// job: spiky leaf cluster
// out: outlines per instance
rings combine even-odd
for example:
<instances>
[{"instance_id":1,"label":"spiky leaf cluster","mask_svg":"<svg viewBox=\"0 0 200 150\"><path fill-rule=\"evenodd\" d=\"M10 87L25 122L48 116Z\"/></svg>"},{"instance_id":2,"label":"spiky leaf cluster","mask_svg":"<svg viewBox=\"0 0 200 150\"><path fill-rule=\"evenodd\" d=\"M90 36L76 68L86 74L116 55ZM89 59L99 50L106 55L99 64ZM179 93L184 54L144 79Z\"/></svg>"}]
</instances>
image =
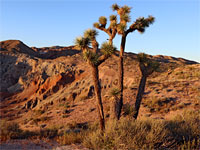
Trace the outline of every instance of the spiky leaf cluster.
<instances>
[{"instance_id":1,"label":"spiky leaf cluster","mask_svg":"<svg viewBox=\"0 0 200 150\"><path fill-rule=\"evenodd\" d=\"M117 25L117 16L115 15L111 15L110 18L110 24L109 28L112 29L116 29Z\"/></svg>"},{"instance_id":2,"label":"spiky leaf cluster","mask_svg":"<svg viewBox=\"0 0 200 150\"><path fill-rule=\"evenodd\" d=\"M112 15L109 17L111 22L113 21L117 21L117 16L116 15Z\"/></svg>"},{"instance_id":3,"label":"spiky leaf cluster","mask_svg":"<svg viewBox=\"0 0 200 150\"><path fill-rule=\"evenodd\" d=\"M121 23L117 25L117 28L118 34L122 34L126 31L127 27L126 24L123 24Z\"/></svg>"},{"instance_id":4,"label":"spiky leaf cluster","mask_svg":"<svg viewBox=\"0 0 200 150\"><path fill-rule=\"evenodd\" d=\"M116 11L120 8L116 3L112 5L112 10L115 11Z\"/></svg>"},{"instance_id":5,"label":"spiky leaf cluster","mask_svg":"<svg viewBox=\"0 0 200 150\"><path fill-rule=\"evenodd\" d=\"M112 90L111 88L110 95L113 96L118 96L120 94L120 90L117 88L113 88Z\"/></svg>"},{"instance_id":6,"label":"spiky leaf cluster","mask_svg":"<svg viewBox=\"0 0 200 150\"><path fill-rule=\"evenodd\" d=\"M117 11L117 12L120 16L125 14L129 14L131 9L131 7L129 7L125 5L126 6L120 7Z\"/></svg>"},{"instance_id":7,"label":"spiky leaf cluster","mask_svg":"<svg viewBox=\"0 0 200 150\"><path fill-rule=\"evenodd\" d=\"M78 48L83 49L87 49L91 43L90 39L89 38L79 37L75 39L75 44Z\"/></svg>"},{"instance_id":8,"label":"spiky leaf cluster","mask_svg":"<svg viewBox=\"0 0 200 150\"><path fill-rule=\"evenodd\" d=\"M94 29L89 29L84 32L84 37L80 37L76 38L75 42L76 46L77 46L82 49L83 53L83 57L88 63L92 65L97 66L104 62L109 56L111 56L116 49L116 47L112 46L114 45L107 42L103 43L101 47L101 53L99 53L97 52L98 48L98 42L96 41L96 37L98 34L98 32ZM92 49L90 48L92 45Z\"/></svg>"},{"instance_id":9,"label":"spiky leaf cluster","mask_svg":"<svg viewBox=\"0 0 200 150\"><path fill-rule=\"evenodd\" d=\"M153 70L157 72L160 72L160 64L156 61L151 61L150 65Z\"/></svg>"},{"instance_id":10,"label":"spiky leaf cluster","mask_svg":"<svg viewBox=\"0 0 200 150\"><path fill-rule=\"evenodd\" d=\"M116 47L115 47L111 44L107 42L104 42L101 47L101 52L106 56L111 56L114 52L116 49Z\"/></svg>"},{"instance_id":11,"label":"spiky leaf cluster","mask_svg":"<svg viewBox=\"0 0 200 150\"><path fill-rule=\"evenodd\" d=\"M95 40L97 35L98 35L98 32L94 29L89 29L84 32L84 36L85 38L89 38L91 40Z\"/></svg>"},{"instance_id":12,"label":"spiky leaf cluster","mask_svg":"<svg viewBox=\"0 0 200 150\"><path fill-rule=\"evenodd\" d=\"M131 21L131 18L129 14L130 14L131 7L126 6L126 5L122 7L120 7L116 4L113 4L112 7L113 11L117 11L118 14L120 18L120 21L117 25L117 30L118 34L122 34L125 33L127 27L127 23Z\"/></svg>"},{"instance_id":13,"label":"spiky leaf cluster","mask_svg":"<svg viewBox=\"0 0 200 150\"><path fill-rule=\"evenodd\" d=\"M126 5L122 7L122 9L124 13L125 14L129 14L131 10L131 7L130 7Z\"/></svg>"},{"instance_id":14,"label":"spiky leaf cluster","mask_svg":"<svg viewBox=\"0 0 200 150\"><path fill-rule=\"evenodd\" d=\"M147 54L143 53L139 53L137 56L137 58L138 62L145 63L149 61L147 57Z\"/></svg>"},{"instance_id":15,"label":"spiky leaf cluster","mask_svg":"<svg viewBox=\"0 0 200 150\"><path fill-rule=\"evenodd\" d=\"M89 50L85 51L83 53L83 59L88 62L92 64L93 65L97 65L99 61L99 55Z\"/></svg>"},{"instance_id":16,"label":"spiky leaf cluster","mask_svg":"<svg viewBox=\"0 0 200 150\"><path fill-rule=\"evenodd\" d=\"M126 5L122 7L118 6L117 4L113 4L112 7L113 11L117 11L118 14L120 18L120 22L116 25L118 26L117 30L118 34L127 34L136 30L141 33L145 32L145 28L148 27L149 27L149 25L153 23L155 19L153 16L149 16L148 18L141 17L139 18L134 22L133 23L128 29L129 30L124 30L127 25L127 23L131 21L131 19L130 15L129 15L131 11L131 7L126 6Z\"/></svg>"},{"instance_id":17,"label":"spiky leaf cluster","mask_svg":"<svg viewBox=\"0 0 200 150\"><path fill-rule=\"evenodd\" d=\"M97 22L96 22L92 25L96 28L100 28L100 24Z\"/></svg>"},{"instance_id":18,"label":"spiky leaf cluster","mask_svg":"<svg viewBox=\"0 0 200 150\"><path fill-rule=\"evenodd\" d=\"M126 23L131 21L131 19L129 15L128 14L125 14L121 15L120 19L121 17L121 22Z\"/></svg>"},{"instance_id":19,"label":"spiky leaf cluster","mask_svg":"<svg viewBox=\"0 0 200 150\"><path fill-rule=\"evenodd\" d=\"M107 22L107 18L105 16L101 16L100 18L99 16L99 22L102 26L106 26Z\"/></svg>"},{"instance_id":20,"label":"spiky leaf cluster","mask_svg":"<svg viewBox=\"0 0 200 150\"><path fill-rule=\"evenodd\" d=\"M141 17L136 20L133 26L133 29L134 27L137 31L138 29L138 32L143 33L144 32L146 27L150 27L148 26L153 23L155 19L154 17L150 16L147 18Z\"/></svg>"},{"instance_id":21,"label":"spiky leaf cluster","mask_svg":"<svg viewBox=\"0 0 200 150\"><path fill-rule=\"evenodd\" d=\"M156 61L154 61L148 58L147 55L148 54L143 53L139 53L137 56L137 60L144 65L146 65L144 66L150 68L154 71L159 71L159 68L160 64Z\"/></svg>"}]
</instances>

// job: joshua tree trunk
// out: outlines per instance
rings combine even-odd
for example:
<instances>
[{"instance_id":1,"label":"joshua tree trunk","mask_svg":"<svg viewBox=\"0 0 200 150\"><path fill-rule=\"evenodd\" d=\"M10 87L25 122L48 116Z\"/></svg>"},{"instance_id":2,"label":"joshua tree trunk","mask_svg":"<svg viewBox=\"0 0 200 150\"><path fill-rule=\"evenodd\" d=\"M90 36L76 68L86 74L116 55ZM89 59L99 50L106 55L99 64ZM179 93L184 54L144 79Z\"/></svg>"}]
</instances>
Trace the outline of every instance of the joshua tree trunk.
<instances>
[{"instance_id":1,"label":"joshua tree trunk","mask_svg":"<svg viewBox=\"0 0 200 150\"><path fill-rule=\"evenodd\" d=\"M120 49L120 55L118 67L119 67L119 77L118 75L119 79L119 87L120 93L119 104L118 119L120 119L121 112L123 104L123 86L124 74L123 61L123 57L125 48L126 38L127 35L125 33L122 37Z\"/></svg>"},{"instance_id":2,"label":"joshua tree trunk","mask_svg":"<svg viewBox=\"0 0 200 150\"><path fill-rule=\"evenodd\" d=\"M119 108L119 98L117 96L113 96L111 99L110 108L110 119L115 120L119 119L118 118Z\"/></svg>"},{"instance_id":3,"label":"joshua tree trunk","mask_svg":"<svg viewBox=\"0 0 200 150\"><path fill-rule=\"evenodd\" d=\"M109 38L109 44L112 44L113 43L113 39L111 38Z\"/></svg>"},{"instance_id":4,"label":"joshua tree trunk","mask_svg":"<svg viewBox=\"0 0 200 150\"><path fill-rule=\"evenodd\" d=\"M96 98L97 105L98 115L99 115L100 129L103 131L105 128L105 122L104 117L103 106L101 96L101 88L99 80L99 77L98 66L96 66L92 65L92 71L94 86Z\"/></svg>"},{"instance_id":5,"label":"joshua tree trunk","mask_svg":"<svg viewBox=\"0 0 200 150\"><path fill-rule=\"evenodd\" d=\"M139 86L137 95L135 105L135 110L133 116L136 120L139 112L140 105L142 100L142 96L143 96L146 83L147 76L143 75L142 75Z\"/></svg>"}]
</instances>

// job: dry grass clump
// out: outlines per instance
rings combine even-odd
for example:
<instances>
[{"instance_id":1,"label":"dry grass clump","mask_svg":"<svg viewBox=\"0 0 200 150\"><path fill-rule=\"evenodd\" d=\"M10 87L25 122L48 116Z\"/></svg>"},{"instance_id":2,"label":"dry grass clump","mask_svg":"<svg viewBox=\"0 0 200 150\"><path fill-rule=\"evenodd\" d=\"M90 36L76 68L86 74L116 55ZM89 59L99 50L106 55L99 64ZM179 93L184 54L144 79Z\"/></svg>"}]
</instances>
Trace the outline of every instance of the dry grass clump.
<instances>
[{"instance_id":1,"label":"dry grass clump","mask_svg":"<svg viewBox=\"0 0 200 150\"><path fill-rule=\"evenodd\" d=\"M135 110L133 106L128 103L127 103L123 105L123 110L124 114L122 115L127 116L131 116L132 118L133 113L134 115Z\"/></svg>"},{"instance_id":2,"label":"dry grass clump","mask_svg":"<svg viewBox=\"0 0 200 150\"><path fill-rule=\"evenodd\" d=\"M22 130L20 129L18 124L16 123L8 123L4 120L1 120L0 127L1 127L0 134L0 139L4 141L4 140L16 138L20 135L22 134Z\"/></svg>"},{"instance_id":3,"label":"dry grass clump","mask_svg":"<svg viewBox=\"0 0 200 150\"><path fill-rule=\"evenodd\" d=\"M110 120L106 122L106 129L104 133L99 130L97 122L90 125L87 123L79 123L73 122L67 125L66 128L55 127L42 129L38 132L34 132L25 131L21 130L17 123L9 123L5 121L1 121L0 139L3 141L10 139L20 139L27 138L35 136L42 138L56 139L60 144L65 145L76 143L81 143L85 146L92 149L129 149L200 149L200 111L187 110L171 119L172 120L163 120L146 118L142 118L139 120L134 120L129 117L123 117L118 121L114 120ZM62 128L62 133L57 131Z\"/></svg>"},{"instance_id":4,"label":"dry grass clump","mask_svg":"<svg viewBox=\"0 0 200 150\"><path fill-rule=\"evenodd\" d=\"M0 122L0 141L4 141L12 139L23 139L28 138L35 135L35 133L25 130L25 131L21 129L20 128L18 123L14 122L8 122L10 123L6 122L8 121L2 120Z\"/></svg>"},{"instance_id":5,"label":"dry grass clump","mask_svg":"<svg viewBox=\"0 0 200 150\"><path fill-rule=\"evenodd\" d=\"M200 76L199 67L194 65L187 65L189 66L185 66L181 68L175 69L173 72L173 76L177 78L178 79L194 79L192 80L196 79L200 79Z\"/></svg>"},{"instance_id":6,"label":"dry grass clump","mask_svg":"<svg viewBox=\"0 0 200 150\"><path fill-rule=\"evenodd\" d=\"M164 130L164 125L161 121L156 121L154 124L152 120L150 120L136 121L124 119L123 119L119 121L121 122L112 121L108 123L107 122L107 127L105 133L103 134L98 130L89 134L87 138L84 139L83 144L88 147L94 149L138 149L142 148L145 149L149 149L153 148L153 146L160 143L160 141L164 140L166 138L167 134Z\"/></svg>"},{"instance_id":7,"label":"dry grass clump","mask_svg":"<svg viewBox=\"0 0 200 150\"><path fill-rule=\"evenodd\" d=\"M56 128L48 128L42 129L38 131L34 131L22 130L19 125L18 123L14 122L8 122L4 120L1 120L0 125L0 141L4 141L12 139L24 139L38 137L43 138L47 138L51 139L57 136L58 136L58 129Z\"/></svg>"},{"instance_id":8,"label":"dry grass clump","mask_svg":"<svg viewBox=\"0 0 200 150\"><path fill-rule=\"evenodd\" d=\"M72 122L67 124L64 128L64 129L58 137L57 135L57 142L61 144L62 145L69 145L75 143L82 143L83 140L86 136L87 138L88 133L91 131L91 127L90 126L90 130L87 123L78 123L74 121Z\"/></svg>"},{"instance_id":9,"label":"dry grass clump","mask_svg":"<svg viewBox=\"0 0 200 150\"><path fill-rule=\"evenodd\" d=\"M41 129L39 132L39 137L42 138L47 138L51 139L56 137L57 135L58 137L58 129L54 128L47 128L45 129Z\"/></svg>"},{"instance_id":10,"label":"dry grass clump","mask_svg":"<svg viewBox=\"0 0 200 150\"><path fill-rule=\"evenodd\" d=\"M69 145L75 143L81 143L82 142L85 135L83 132L77 132L79 133L71 132L69 133L64 133L64 135L60 136L57 138L57 142L61 144L62 145Z\"/></svg>"},{"instance_id":11,"label":"dry grass clump","mask_svg":"<svg viewBox=\"0 0 200 150\"><path fill-rule=\"evenodd\" d=\"M88 134L88 136L84 138L83 143L86 147L93 149L163 149L172 148L179 149L183 148L196 149L200 148L200 113L198 110L197 112L191 111L187 111L182 114L177 116L173 119L169 121L161 120L148 119L136 120L132 120L125 118L120 120L119 122L115 121L107 122L107 127L103 135L98 129Z\"/></svg>"},{"instance_id":12,"label":"dry grass clump","mask_svg":"<svg viewBox=\"0 0 200 150\"><path fill-rule=\"evenodd\" d=\"M150 112L166 112L170 111L170 108L174 105L175 105L176 102L174 98L170 97L158 98L154 96L153 97L147 98L143 100L143 105L146 107L148 107Z\"/></svg>"}]
</instances>

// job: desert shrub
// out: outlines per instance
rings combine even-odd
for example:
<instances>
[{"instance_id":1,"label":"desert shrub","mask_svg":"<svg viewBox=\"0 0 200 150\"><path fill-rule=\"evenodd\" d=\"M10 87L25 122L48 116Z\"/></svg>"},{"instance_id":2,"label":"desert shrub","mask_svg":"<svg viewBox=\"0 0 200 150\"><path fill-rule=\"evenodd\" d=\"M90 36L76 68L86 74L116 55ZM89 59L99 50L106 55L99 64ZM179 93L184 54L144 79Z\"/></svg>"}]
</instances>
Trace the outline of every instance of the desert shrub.
<instances>
[{"instance_id":1,"label":"desert shrub","mask_svg":"<svg viewBox=\"0 0 200 150\"><path fill-rule=\"evenodd\" d=\"M70 102L66 102L64 106L66 108L70 108L71 107L69 103Z\"/></svg>"},{"instance_id":2,"label":"desert shrub","mask_svg":"<svg viewBox=\"0 0 200 150\"><path fill-rule=\"evenodd\" d=\"M103 134L98 130L89 134L87 138L84 139L83 144L88 147L90 148L97 149L142 149L140 148L150 149L157 145L166 138L167 134L163 127L164 127L164 123L161 121L154 121L156 122L150 120L136 121L124 119L122 119L118 122L116 121L112 121L107 123L107 127L104 134Z\"/></svg>"},{"instance_id":3,"label":"desert shrub","mask_svg":"<svg viewBox=\"0 0 200 150\"><path fill-rule=\"evenodd\" d=\"M184 143L179 146L179 149L182 150L194 150L198 148L200 148L200 139L194 139L186 142L185 140Z\"/></svg>"},{"instance_id":4,"label":"desert shrub","mask_svg":"<svg viewBox=\"0 0 200 150\"><path fill-rule=\"evenodd\" d=\"M64 115L66 114L62 115L62 118L67 118L71 115Z\"/></svg>"},{"instance_id":5,"label":"desert shrub","mask_svg":"<svg viewBox=\"0 0 200 150\"><path fill-rule=\"evenodd\" d=\"M82 95L78 97L77 96L76 101L84 101L88 99L88 96L86 95Z\"/></svg>"},{"instance_id":6,"label":"desert shrub","mask_svg":"<svg viewBox=\"0 0 200 150\"><path fill-rule=\"evenodd\" d=\"M200 104L200 94L199 94L195 97L194 104L195 106L199 106Z\"/></svg>"},{"instance_id":7,"label":"desert shrub","mask_svg":"<svg viewBox=\"0 0 200 150\"><path fill-rule=\"evenodd\" d=\"M112 120L108 121L105 132L103 133L97 129L90 132L88 134L85 138L84 136L83 144L87 147L93 149L168 149L172 148L177 149L185 149L189 148L192 149L196 149L200 148L200 144L199 140L200 136L200 111L186 111L182 115L178 115L173 119L168 121L164 120L153 119L149 119L133 120L129 118L123 118L119 121Z\"/></svg>"},{"instance_id":8,"label":"desert shrub","mask_svg":"<svg viewBox=\"0 0 200 150\"><path fill-rule=\"evenodd\" d=\"M1 121L0 125L1 124L0 137L1 139L5 139L5 140L10 139L14 139L21 138L22 136L22 132L24 132L20 129L18 124L14 122L11 122L9 123L4 120L1 120Z\"/></svg>"},{"instance_id":9,"label":"desert shrub","mask_svg":"<svg viewBox=\"0 0 200 150\"><path fill-rule=\"evenodd\" d=\"M18 124L19 123L13 122L8 122L4 120L1 120L0 123L0 139L1 141L5 141L11 139L23 139L31 137L37 135L35 134L37 133L33 132L26 130L25 131L21 129L20 128Z\"/></svg>"},{"instance_id":10,"label":"desert shrub","mask_svg":"<svg viewBox=\"0 0 200 150\"><path fill-rule=\"evenodd\" d=\"M66 133L65 131L64 135L58 137L57 140L61 145L69 145L75 143L81 143L83 139L84 134L82 133L84 132L77 132L79 133L72 132Z\"/></svg>"},{"instance_id":11,"label":"desert shrub","mask_svg":"<svg viewBox=\"0 0 200 150\"><path fill-rule=\"evenodd\" d=\"M135 91L138 87L138 86L137 82L133 82L130 86L129 88L132 90L135 89ZM138 78L137 80L139 80Z\"/></svg>"},{"instance_id":12,"label":"desert shrub","mask_svg":"<svg viewBox=\"0 0 200 150\"><path fill-rule=\"evenodd\" d=\"M180 133L185 134L184 137L186 140L189 139L197 137L200 137L200 110L196 111L192 110L185 110L183 113L176 116L174 118L172 121L178 123L179 123L179 128L180 126L179 130L181 130Z\"/></svg>"},{"instance_id":13,"label":"desert shrub","mask_svg":"<svg viewBox=\"0 0 200 150\"><path fill-rule=\"evenodd\" d=\"M68 123L65 128L68 129L73 129L77 128L77 122L75 121L71 121L73 122Z\"/></svg>"},{"instance_id":14,"label":"desert shrub","mask_svg":"<svg viewBox=\"0 0 200 150\"><path fill-rule=\"evenodd\" d=\"M154 85L161 84L159 82L148 80L147 83L147 85L151 86Z\"/></svg>"},{"instance_id":15,"label":"desert shrub","mask_svg":"<svg viewBox=\"0 0 200 150\"><path fill-rule=\"evenodd\" d=\"M133 114L135 110L133 106L128 103L127 103L123 105L123 111L125 116L128 115L130 116L133 115Z\"/></svg>"},{"instance_id":16,"label":"desert shrub","mask_svg":"<svg viewBox=\"0 0 200 150\"><path fill-rule=\"evenodd\" d=\"M41 129L39 135L41 138L49 138L50 139L55 137L58 136L58 129L54 128L48 128L44 129Z\"/></svg>"},{"instance_id":17,"label":"desert shrub","mask_svg":"<svg viewBox=\"0 0 200 150\"><path fill-rule=\"evenodd\" d=\"M175 104L175 100L174 99L170 97L159 98L152 96L154 97L147 98L143 100L143 105L147 107L148 107L150 112L159 112L157 111L164 112L169 112L172 105L173 106Z\"/></svg>"},{"instance_id":18,"label":"desert shrub","mask_svg":"<svg viewBox=\"0 0 200 150\"><path fill-rule=\"evenodd\" d=\"M67 126L65 126L65 130L63 130L63 132L58 138L57 136L57 140L60 144L64 145L68 145L74 143L82 143L83 139L86 138L87 138L88 133L92 131L93 130L94 130L94 127L97 127L97 128L95 128L95 131L99 126L95 126L97 125L95 124L94 123L92 127L91 125L89 129L88 123L77 123L74 121L72 122L67 124Z\"/></svg>"},{"instance_id":19,"label":"desert shrub","mask_svg":"<svg viewBox=\"0 0 200 150\"><path fill-rule=\"evenodd\" d=\"M113 88L112 90L111 88L110 95L111 96L118 96L120 92L121 91L117 88Z\"/></svg>"},{"instance_id":20,"label":"desert shrub","mask_svg":"<svg viewBox=\"0 0 200 150\"><path fill-rule=\"evenodd\" d=\"M34 110L35 115L41 115L45 113L45 110L43 109L37 109L39 110Z\"/></svg>"},{"instance_id":21,"label":"desert shrub","mask_svg":"<svg viewBox=\"0 0 200 150\"><path fill-rule=\"evenodd\" d=\"M65 105L63 104L59 104L58 107L63 107Z\"/></svg>"},{"instance_id":22,"label":"desert shrub","mask_svg":"<svg viewBox=\"0 0 200 150\"><path fill-rule=\"evenodd\" d=\"M21 135L21 138L19 139L26 139L31 137L38 136L38 132L34 131L24 130Z\"/></svg>"},{"instance_id":23,"label":"desert shrub","mask_svg":"<svg viewBox=\"0 0 200 150\"><path fill-rule=\"evenodd\" d=\"M171 110L175 110L173 111L180 109L184 109L182 108L188 107L186 106L188 105L183 102L182 102L178 104L173 106L171 109Z\"/></svg>"},{"instance_id":24,"label":"desert shrub","mask_svg":"<svg viewBox=\"0 0 200 150\"><path fill-rule=\"evenodd\" d=\"M45 116L41 116L43 117L33 118L33 123L37 125L38 125L38 121L39 122L49 121L51 117Z\"/></svg>"}]
</instances>

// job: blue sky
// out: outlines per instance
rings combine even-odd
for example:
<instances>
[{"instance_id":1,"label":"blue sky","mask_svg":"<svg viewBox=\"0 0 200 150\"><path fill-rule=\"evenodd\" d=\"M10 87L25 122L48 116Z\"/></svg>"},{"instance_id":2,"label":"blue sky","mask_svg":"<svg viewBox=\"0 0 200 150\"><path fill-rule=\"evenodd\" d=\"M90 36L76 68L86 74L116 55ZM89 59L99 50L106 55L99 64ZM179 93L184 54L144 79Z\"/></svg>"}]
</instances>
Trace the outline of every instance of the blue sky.
<instances>
[{"instance_id":1,"label":"blue sky","mask_svg":"<svg viewBox=\"0 0 200 150\"><path fill-rule=\"evenodd\" d=\"M158 55L158 54L184 58L200 62L200 0L0 0L0 41L11 39L17 39L22 41L29 46L41 47L58 45L65 46L73 45L75 37L82 35L85 29L92 28L94 22L97 22L100 16L104 16L108 17L112 14L116 14L110 8L113 3L117 3L120 5L127 5L132 7L131 17L132 21L141 16L148 17L148 15L153 15L156 19L155 23L148 28L144 34L136 32L129 34L127 39L126 50L128 52L135 52L133 53L143 52L154 55ZM104 32L99 31L98 41L101 43L105 41L108 37ZM120 36L117 36L114 40L114 44L119 48L120 44Z\"/></svg>"}]
</instances>

